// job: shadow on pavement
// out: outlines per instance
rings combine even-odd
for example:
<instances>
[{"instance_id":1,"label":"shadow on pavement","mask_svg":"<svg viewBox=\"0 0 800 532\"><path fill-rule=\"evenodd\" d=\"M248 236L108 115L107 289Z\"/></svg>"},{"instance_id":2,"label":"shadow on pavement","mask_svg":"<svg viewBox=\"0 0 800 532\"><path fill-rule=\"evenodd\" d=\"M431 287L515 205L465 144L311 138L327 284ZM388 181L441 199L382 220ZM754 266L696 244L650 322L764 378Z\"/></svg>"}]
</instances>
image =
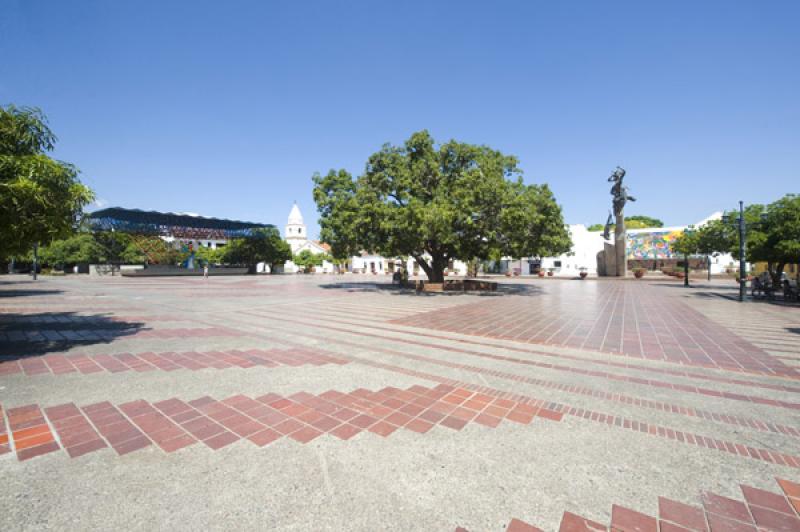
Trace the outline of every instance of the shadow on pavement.
<instances>
[{"instance_id":1,"label":"shadow on pavement","mask_svg":"<svg viewBox=\"0 0 800 532\"><path fill-rule=\"evenodd\" d=\"M28 296L38 296L55 295L63 293L63 290L49 289L27 289L23 290L0 290L0 298L6 298Z\"/></svg>"},{"instance_id":2,"label":"shadow on pavement","mask_svg":"<svg viewBox=\"0 0 800 532\"><path fill-rule=\"evenodd\" d=\"M528 284L498 283L497 291L493 292L485 291L469 291L419 292L412 288L405 288L389 283L365 282L343 282L339 283L330 283L317 285L323 289L335 289L353 293L360 292L386 292L392 295L398 295L432 297L452 297L468 295L487 297L499 297L505 295L535 295L542 292L541 287Z\"/></svg>"},{"instance_id":3,"label":"shadow on pavement","mask_svg":"<svg viewBox=\"0 0 800 532\"><path fill-rule=\"evenodd\" d=\"M11 360L67 350L73 347L111 342L118 338L131 335L143 329L145 323L121 321L105 314L81 315L71 312L18 313L0 313L0 361Z\"/></svg>"},{"instance_id":4,"label":"shadow on pavement","mask_svg":"<svg viewBox=\"0 0 800 532\"><path fill-rule=\"evenodd\" d=\"M739 292L739 288L735 285L731 287L692 282L684 295L688 297L706 299L726 299L738 302ZM800 307L800 302L792 300L786 300L781 291L776 292L772 297L762 296L753 296L749 287L745 294L745 302L752 303L759 303L773 305L783 307ZM660 287L665 287L682 289L686 289L683 284L675 283L667 283L655 282L657 283L650 283Z\"/></svg>"}]
</instances>

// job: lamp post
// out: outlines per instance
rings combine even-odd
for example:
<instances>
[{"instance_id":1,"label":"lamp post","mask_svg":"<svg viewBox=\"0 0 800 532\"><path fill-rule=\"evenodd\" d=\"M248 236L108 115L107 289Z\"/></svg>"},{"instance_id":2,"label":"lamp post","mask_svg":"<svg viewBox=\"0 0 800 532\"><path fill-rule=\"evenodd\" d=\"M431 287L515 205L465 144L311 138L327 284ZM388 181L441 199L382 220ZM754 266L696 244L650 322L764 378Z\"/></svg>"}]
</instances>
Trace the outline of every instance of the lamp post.
<instances>
[{"instance_id":1,"label":"lamp post","mask_svg":"<svg viewBox=\"0 0 800 532\"><path fill-rule=\"evenodd\" d=\"M689 265L689 253L684 253L684 287L689 288L689 272L690 274ZM694 232L690 227L683 231L685 235L686 234L690 235Z\"/></svg>"},{"instance_id":2,"label":"lamp post","mask_svg":"<svg viewBox=\"0 0 800 532\"><path fill-rule=\"evenodd\" d=\"M744 297L746 290L746 284L745 241L746 237L743 201L739 200L739 215L736 221L738 225L739 237L739 260L740 264L739 281L739 300L740 302L744 301ZM730 216L726 215L723 218L723 222L727 224L732 221Z\"/></svg>"},{"instance_id":3,"label":"lamp post","mask_svg":"<svg viewBox=\"0 0 800 532\"><path fill-rule=\"evenodd\" d=\"M739 302L744 301L744 297L746 289L746 274L745 251L745 240L746 238L744 213L743 208L743 201L739 200L740 209L739 216L739 251L740 273Z\"/></svg>"}]
</instances>

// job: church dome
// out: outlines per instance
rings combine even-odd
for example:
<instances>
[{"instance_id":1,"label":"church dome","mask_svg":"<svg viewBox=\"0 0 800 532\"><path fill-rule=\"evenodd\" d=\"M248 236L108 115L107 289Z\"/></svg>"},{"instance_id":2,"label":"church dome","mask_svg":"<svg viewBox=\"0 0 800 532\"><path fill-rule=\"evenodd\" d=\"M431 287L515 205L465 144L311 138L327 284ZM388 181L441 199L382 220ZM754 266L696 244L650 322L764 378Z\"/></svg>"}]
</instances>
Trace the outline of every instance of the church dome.
<instances>
[{"instance_id":1,"label":"church dome","mask_svg":"<svg viewBox=\"0 0 800 532\"><path fill-rule=\"evenodd\" d=\"M292 208L288 218L287 225L304 225L303 217L296 203L295 203Z\"/></svg>"}]
</instances>

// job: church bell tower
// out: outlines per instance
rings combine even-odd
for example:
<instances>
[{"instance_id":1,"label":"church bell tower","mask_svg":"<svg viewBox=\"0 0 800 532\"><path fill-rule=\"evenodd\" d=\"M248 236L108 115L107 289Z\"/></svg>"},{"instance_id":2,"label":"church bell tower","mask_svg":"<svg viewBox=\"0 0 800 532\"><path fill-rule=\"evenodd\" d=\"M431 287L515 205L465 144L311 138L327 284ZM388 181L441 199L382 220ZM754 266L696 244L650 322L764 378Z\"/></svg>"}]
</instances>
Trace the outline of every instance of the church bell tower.
<instances>
[{"instance_id":1,"label":"church bell tower","mask_svg":"<svg viewBox=\"0 0 800 532\"><path fill-rule=\"evenodd\" d=\"M296 253L299 248L303 246L307 240L307 229L300 211L295 201L290 213L285 228L285 238L292 250L292 253Z\"/></svg>"}]
</instances>

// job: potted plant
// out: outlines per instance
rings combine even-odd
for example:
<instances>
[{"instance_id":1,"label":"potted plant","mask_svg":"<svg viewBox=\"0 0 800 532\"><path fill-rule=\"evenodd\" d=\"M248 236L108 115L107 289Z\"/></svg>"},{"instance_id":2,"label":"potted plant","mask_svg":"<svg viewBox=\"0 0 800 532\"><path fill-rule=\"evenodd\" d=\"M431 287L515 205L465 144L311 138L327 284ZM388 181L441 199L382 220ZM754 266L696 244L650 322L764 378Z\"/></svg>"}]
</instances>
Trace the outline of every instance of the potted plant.
<instances>
[{"instance_id":1,"label":"potted plant","mask_svg":"<svg viewBox=\"0 0 800 532\"><path fill-rule=\"evenodd\" d=\"M550 278L551 277L554 275L554 268L549 268L547 272L547 274Z\"/></svg>"},{"instance_id":2,"label":"potted plant","mask_svg":"<svg viewBox=\"0 0 800 532\"><path fill-rule=\"evenodd\" d=\"M646 271L644 268L637 268L633 270L633 271L635 278L640 279L643 277Z\"/></svg>"},{"instance_id":3,"label":"potted plant","mask_svg":"<svg viewBox=\"0 0 800 532\"><path fill-rule=\"evenodd\" d=\"M581 279L585 279L588 275L588 272L586 267L581 267L579 273L579 275Z\"/></svg>"},{"instance_id":4,"label":"potted plant","mask_svg":"<svg viewBox=\"0 0 800 532\"><path fill-rule=\"evenodd\" d=\"M544 277L545 275L545 274L544 270L539 270L538 272L538 276L540 277Z\"/></svg>"}]
</instances>

